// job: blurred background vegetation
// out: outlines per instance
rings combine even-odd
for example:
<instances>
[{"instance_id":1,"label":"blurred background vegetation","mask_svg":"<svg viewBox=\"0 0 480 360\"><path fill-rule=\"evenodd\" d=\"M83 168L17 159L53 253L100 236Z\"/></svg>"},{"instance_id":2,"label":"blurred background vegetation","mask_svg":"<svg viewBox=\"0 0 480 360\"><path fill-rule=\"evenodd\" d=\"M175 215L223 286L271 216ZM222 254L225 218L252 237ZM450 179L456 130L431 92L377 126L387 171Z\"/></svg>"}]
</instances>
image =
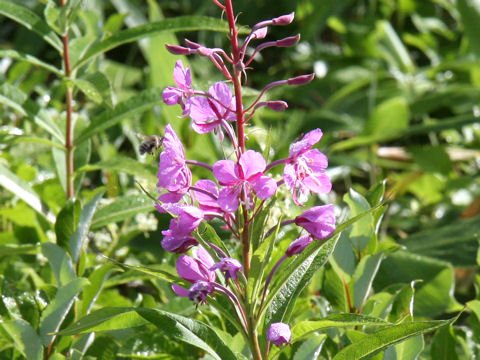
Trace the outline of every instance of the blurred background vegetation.
<instances>
[{"instance_id":1,"label":"blurred background vegetation","mask_svg":"<svg viewBox=\"0 0 480 360\"><path fill-rule=\"evenodd\" d=\"M386 255L371 273L372 293L362 307L370 311L381 302L381 294L397 294L389 285L415 283L415 315L420 318L450 318L468 302L479 298L478 248L480 223L480 3L472 0L388 0L340 1L234 0L239 24L251 26L259 21L295 11L295 20L290 26L269 28L269 40L301 33L301 42L292 49L269 48L263 51L248 73L246 101L271 82L314 71L315 81L303 87L277 87L267 96L288 101L289 109L283 113L259 112L248 129L248 146L263 151L271 144L270 161L284 157L292 140L319 126L325 134L319 148L328 156L333 192L310 200L310 204L335 202L341 222L348 208L343 196L368 196L367 190L385 180L386 195L391 201L374 235ZM168 217L157 214L137 183L155 195L157 156L140 156L138 133L161 134L165 125L170 122L183 138L188 158L212 163L224 154L216 138L192 133L188 119L178 119L179 111L161 104L161 89L173 83L172 70L177 57L165 52L164 43L183 44L183 37L213 47L224 47L228 42L226 32L194 32L164 33L116 47L78 68L74 91L75 132L80 135L96 119L103 119L106 127L88 136L75 150L76 197L85 205L101 188L106 191L89 229L89 250L83 257L82 271L89 276L102 260L97 254L101 253L131 265L152 264L171 270L175 259L160 248L161 230L168 226ZM0 315L7 319L21 317L36 328L46 303L54 294L52 269L46 265L45 250L36 245L59 239L60 230L49 221L66 206L64 164L58 141L41 124L45 117L63 131L65 120L65 79L11 51L29 54L61 70L62 58L41 38L0 11L0 248ZM96 39L105 39L125 29L184 15L219 17L218 9L209 1L84 0L71 24L71 57L79 60ZM196 311L188 301L174 297L167 283L132 271L120 273L102 266L104 283L93 307L145 305L188 314ZM86 354L107 359L110 354L171 354L196 358L198 354L182 345L174 345L146 326L98 335ZM476 302L451 329L429 340L419 353L424 358L441 358L434 356L445 339L453 340L451 359L467 359L479 356L480 330L480 306ZM310 288L321 292L325 300L309 293L299 311L308 311L311 301L324 310L348 311L339 269L329 264ZM222 77L205 58L181 58L192 67L195 85L204 89ZM115 111L121 103L151 95L150 102L115 121ZM48 1L36 0L10 1L42 16ZM0 339L0 354L11 359L21 356L7 336ZM337 253L337 261L345 273L352 275L351 264ZM286 214L296 211L293 206L284 208ZM200 171L194 174L198 178L207 175ZM73 205L78 216L80 203Z\"/></svg>"}]
</instances>

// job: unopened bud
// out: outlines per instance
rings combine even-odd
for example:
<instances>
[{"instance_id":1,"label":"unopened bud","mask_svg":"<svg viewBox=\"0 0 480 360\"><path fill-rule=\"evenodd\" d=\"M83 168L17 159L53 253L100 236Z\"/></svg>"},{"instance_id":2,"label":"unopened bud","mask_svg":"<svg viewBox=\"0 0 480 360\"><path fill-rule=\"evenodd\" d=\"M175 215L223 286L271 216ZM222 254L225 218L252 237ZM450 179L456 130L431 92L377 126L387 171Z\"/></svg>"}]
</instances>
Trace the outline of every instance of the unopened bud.
<instances>
[{"instance_id":1,"label":"unopened bud","mask_svg":"<svg viewBox=\"0 0 480 360\"><path fill-rule=\"evenodd\" d=\"M266 106L275 111L279 112L283 111L288 108L288 104L284 101L267 101L265 104Z\"/></svg>"},{"instance_id":2,"label":"unopened bud","mask_svg":"<svg viewBox=\"0 0 480 360\"><path fill-rule=\"evenodd\" d=\"M191 54L191 50L188 48L176 45L173 45L165 44L167 50L171 53L175 55L187 55Z\"/></svg>"},{"instance_id":3,"label":"unopened bud","mask_svg":"<svg viewBox=\"0 0 480 360\"><path fill-rule=\"evenodd\" d=\"M198 54L209 57L210 56L215 52L212 49L204 47L199 47L197 50Z\"/></svg>"},{"instance_id":4,"label":"unopened bud","mask_svg":"<svg viewBox=\"0 0 480 360\"><path fill-rule=\"evenodd\" d=\"M252 38L258 39L262 39L266 37L268 30L268 28L267 27L263 27L261 28L256 30L252 32Z\"/></svg>"},{"instance_id":5,"label":"unopened bud","mask_svg":"<svg viewBox=\"0 0 480 360\"><path fill-rule=\"evenodd\" d=\"M184 40L186 44L189 47L187 48L193 49L197 49L201 47L201 45L187 39Z\"/></svg>"},{"instance_id":6,"label":"unopened bud","mask_svg":"<svg viewBox=\"0 0 480 360\"><path fill-rule=\"evenodd\" d=\"M291 13L286 15L285 15L272 19L272 24L281 26L290 24L293 21L294 17L294 12Z\"/></svg>"},{"instance_id":7,"label":"unopened bud","mask_svg":"<svg viewBox=\"0 0 480 360\"><path fill-rule=\"evenodd\" d=\"M314 77L314 76L313 72L312 74L304 75L288 79L287 82L290 85L303 85L308 83L312 81Z\"/></svg>"},{"instance_id":8,"label":"unopened bud","mask_svg":"<svg viewBox=\"0 0 480 360\"><path fill-rule=\"evenodd\" d=\"M289 47L293 46L298 43L298 42L300 39L300 35L298 34L295 36L289 37L279 40L276 41L276 46L281 47Z\"/></svg>"}]
</instances>

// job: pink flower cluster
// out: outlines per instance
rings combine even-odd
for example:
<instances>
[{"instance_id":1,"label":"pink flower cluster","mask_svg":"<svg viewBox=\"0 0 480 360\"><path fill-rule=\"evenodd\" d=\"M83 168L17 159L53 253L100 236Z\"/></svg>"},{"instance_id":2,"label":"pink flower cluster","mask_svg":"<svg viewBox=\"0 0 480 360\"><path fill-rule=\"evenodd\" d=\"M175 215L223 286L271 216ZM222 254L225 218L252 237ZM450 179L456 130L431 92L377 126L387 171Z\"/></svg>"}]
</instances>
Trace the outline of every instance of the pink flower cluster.
<instances>
[{"instance_id":1,"label":"pink flower cluster","mask_svg":"<svg viewBox=\"0 0 480 360\"><path fill-rule=\"evenodd\" d=\"M189 289L173 284L173 289L179 296L187 296L197 303L203 303L214 291L223 293L234 299L235 295L217 281L216 271L223 272L226 283L231 280L239 286L238 277L245 270L239 261L229 257L220 249L212 244L208 244L217 256L217 263L203 247L197 247L196 256L192 257L183 253L198 244L195 232L202 221L220 219L231 234L245 246L245 236L253 219L263 208L265 202L274 196L279 186L286 186L295 204L302 206L311 193L328 193L332 185L325 171L328 165L328 158L313 146L319 142L323 134L320 129L314 129L292 144L287 158L274 161L268 164L262 154L253 150L246 149L243 128L254 115L257 109L264 106L276 111L284 111L289 105L281 100L263 101L263 95L271 88L282 85L298 86L312 81L312 74L272 82L263 89L257 99L247 106L242 103L241 79L256 54L266 48L293 46L299 41L299 35L262 43L249 52L247 48L251 42L264 39L267 35L267 26L288 25L293 19L293 13L256 24L240 46L229 55L222 49L208 48L187 40L187 47L167 45L167 49L174 54L196 54L208 57L226 78L227 82L219 81L210 86L207 92L193 87L190 67L185 68L180 60L176 62L173 74L175 85L167 87L163 93L163 100L168 105L179 105L182 109L182 116L191 118L193 130L200 134L214 132L223 142L226 134L234 149L235 159L221 159L210 165L194 160L188 160L182 143L170 123L166 126L158 173L158 189L160 194L156 206L158 211L172 215L168 229L163 231L162 247L170 252L183 254L177 259L176 268L180 277L191 284ZM325 239L335 231L335 218L332 204L308 209L294 219L283 222L299 226L299 230L306 230L289 247L284 258L299 254L315 239ZM290 336L283 324L273 324L268 336L273 343L279 345L290 341ZM190 166L201 166L211 171L211 178L199 180L193 185ZM283 178L277 182L268 174L272 167L283 165ZM261 238L268 235L263 232L255 235ZM250 263L243 258L245 267ZM227 66L228 62L232 67L231 71ZM233 91L229 84L233 84Z\"/></svg>"}]
</instances>

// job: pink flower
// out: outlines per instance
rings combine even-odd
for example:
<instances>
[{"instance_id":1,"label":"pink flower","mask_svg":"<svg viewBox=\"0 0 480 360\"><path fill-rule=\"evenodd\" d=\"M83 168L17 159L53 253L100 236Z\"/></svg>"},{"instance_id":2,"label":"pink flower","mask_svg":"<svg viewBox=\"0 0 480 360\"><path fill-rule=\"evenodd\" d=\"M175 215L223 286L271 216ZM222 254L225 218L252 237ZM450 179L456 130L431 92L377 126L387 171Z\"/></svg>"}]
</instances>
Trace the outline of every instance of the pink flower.
<instances>
[{"instance_id":1,"label":"pink flower","mask_svg":"<svg viewBox=\"0 0 480 360\"><path fill-rule=\"evenodd\" d=\"M290 148L290 152L284 170L284 179L286 187L292 192L294 202L298 205L302 205L298 198L303 199L307 196L309 192L320 193L328 193L331 189L331 183L329 177L325 174L325 170L328 165L328 160L326 156L317 149L312 149L312 146L320 140L323 135L321 129L315 129L306 134L303 139L292 144Z\"/></svg>"},{"instance_id":2,"label":"pink flower","mask_svg":"<svg viewBox=\"0 0 480 360\"><path fill-rule=\"evenodd\" d=\"M219 206L217 202L218 197L219 193L218 187L214 181L205 179L202 179L197 181L194 187L198 189L203 190L205 192L197 191L194 192L194 196L198 203L199 208L204 211L214 213L223 214L222 210Z\"/></svg>"},{"instance_id":3,"label":"pink flower","mask_svg":"<svg viewBox=\"0 0 480 360\"><path fill-rule=\"evenodd\" d=\"M237 280L237 273L238 271L242 271L242 266L238 260L231 258L226 257L228 258L222 258L221 257L220 262L214 264L210 269L210 270L214 271L217 269L225 273L225 279L227 282L229 278L232 278L233 280Z\"/></svg>"},{"instance_id":4,"label":"pink flower","mask_svg":"<svg viewBox=\"0 0 480 360\"><path fill-rule=\"evenodd\" d=\"M209 269L214 265L214 261L207 251L200 247L196 251L196 259L187 255L183 255L178 258L176 262L176 268L177 272L181 278L192 283L196 283L197 281L214 282L216 278L215 272ZM176 284L172 284L172 288L178 296L189 296L189 291L186 289Z\"/></svg>"},{"instance_id":5,"label":"pink flower","mask_svg":"<svg viewBox=\"0 0 480 360\"><path fill-rule=\"evenodd\" d=\"M192 118L193 122L192 128L198 133L207 133L213 130L221 130L222 121L236 121L235 107L235 99L229 87L223 82L217 82L210 87L208 93L210 97L197 96L190 99L190 111L189 116Z\"/></svg>"},{"instance_id":6,"label":"pink flower","mask_svg":"<svg viewBox=\"0 0 480 360\"><path fill-rule=\"evenodd\" d=\"M291 339L291 331L289 325L281 322L277 322L270 325L266 333L268 341L272 341L275 345L280 346L286 343L289 343Z\"/></svg>"},{"instance_id":7,"label":"pink flower","mask_svg":"<svg viewBox=\"0 0 480 360\"><path fill-rule=\"evenodd\" d=\"M178 60L175 65L173 75L174 80L178 87L172 87L170 86L165 89L162 94L162 98L167 105L171 105L180 104L184 110L184 114L188 113L188 106L187 101L193 94L193 90L191 86L191 77L190 68L185 69L181 60Z\"/></svg>"},{"instance_id":8,"label":"pink flower","mask_svg":"<svg viewBox=\"0 0 480 360\"><path fill-rule=\"evenodd\" d=\"M163 139L164 150L160 155L160 159L158 175L157 174L158 180L157 186L173 193L182 194L186 193L191 185L192 179L192 175L190 170L186 164L185 152L182 144L170 124L168 124L165 129L164 140Z\"/></svg>"},{"instance_id":9,"label":"pink flower","mask_svg":"<svg viewBox=\"0 0 480 360\"><path fill-rule=\"evenodd\" d=\"M191 247L198 244L197 240L191 234L199 225L203 218L203 212L199 209L193 206L189 206L174 204L163 204L163 209L174 215L179 215L170 221L169 229L162 231L164 237L161 243L162 247L169 252L180 253L186 252Z\"/></svg>"},{"instance_id":10,"label":"pink flower","mask_svg":"<svg viewBox=\"0 0 480 360\"><path fill-rule=\"evenodd\" d=\"M249 207L253 208L253 201L251 195L252 189L260 199L266 199L270 197L275 193L277 186L275 181L269 177L264 175L263 172L266 168L266 164L265 160L261 154L252 150L248 150L240 156L238 164L231 160L221 160L214 164L213 169L213 173L215 177L224 188L220 190L218 198L218 204L225 212L233 212L237 210L239 205L239 196L242 191Z\"/></svg>"},{"instance_id":11,"label":"pink flower","mask_svg":"<svg viewBox=\"0 0 480 360\"><path fill-rule=\"evenodd\" d=\"M295 218L295 224L302 227L308 231L312 236L318 239L322 239L328 237L334 232L335 228L335 221L336 221L333 208L333 205L329 204L330 205L319 206L313 207Z\"/></svg>"}]
</instances>

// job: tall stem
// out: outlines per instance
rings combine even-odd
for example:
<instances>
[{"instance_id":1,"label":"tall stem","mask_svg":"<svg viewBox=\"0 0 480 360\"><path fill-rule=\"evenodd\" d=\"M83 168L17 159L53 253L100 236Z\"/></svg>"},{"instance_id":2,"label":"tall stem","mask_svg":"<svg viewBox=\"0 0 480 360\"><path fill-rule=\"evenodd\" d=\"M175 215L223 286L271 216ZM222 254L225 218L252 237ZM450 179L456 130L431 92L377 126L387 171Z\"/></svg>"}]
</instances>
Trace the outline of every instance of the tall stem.
<instances>
[{"instance_id":1,"label":"tall stem","mask_svg":"<svg viewBox=\"0 0 480 360\"><path fill-rule=\"evenodd\" d=\"M66 87L66 135L65 139L66 159L66 197L68 199L74 196L74 181L73 177L74 169L74 158L73 137L74 133L73 124L73 89L70 83L67 80ZM63 49L63 58L65 69L65 75L67 79L71 77L71 71L69 51L69 40L68 27L62 37ZM67 0L60 0L60 6L66 6Z\"/></svg>"}]
</instances>

